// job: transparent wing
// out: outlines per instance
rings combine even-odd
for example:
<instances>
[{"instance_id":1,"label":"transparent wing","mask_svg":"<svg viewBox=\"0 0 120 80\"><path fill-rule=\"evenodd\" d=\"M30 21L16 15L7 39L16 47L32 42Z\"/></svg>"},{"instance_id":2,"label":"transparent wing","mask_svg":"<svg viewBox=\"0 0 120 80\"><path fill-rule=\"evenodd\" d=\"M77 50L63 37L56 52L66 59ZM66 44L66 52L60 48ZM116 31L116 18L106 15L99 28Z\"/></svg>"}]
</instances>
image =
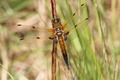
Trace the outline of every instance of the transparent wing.
<instances>
[{"instance_id":1,"label":"transparent wing","mask_svg":"<svg viewBox=\"0 0 120 80\"><path fill-rule=\"evenodd\" d=\"M82 4L80 8L78 9L77 10L74 14L73 12L73 15L63 24L63 28L65 32L65 34L71 33L68 35L72 36L70 35L75 35L71 37L75 38L76 37L75 33L76 35L76 30L80 32L79 33L83 31L84 31L88 24L87 25L88 19L88 17L84 18L83 16L84 16L82 11L81 13L81 9L83 12L85 8L86 10L86 4Z\"/></svg>"},{"instance_id":2,"label":"transparent wing","mask_svg":"<svg viewBox=\"0 0 120 80\"><path fill-rule=\"evenodd\" d=\"M80 10L83 8L84 11L86 5L84 4L83 3L79 9L78 7L78 10L72 14L72 15L69 20L68 20L64 23L62 27L63 27L63 29L67 27L67 26L70 22L74 22L75 19L79 20L77 19L82 19L82 16L84 15L78 15L80 14Z\"/></svg>"},{"instance_id":3,"label":"transparent wing","mask_svg":"<svg viewBox=\"0 0 120 80\"><path fill-rule=\"evenodd\" d=\"M26 36L30 36L29 37L31 36L31 38L36 39L48 39L53 38L53 29L52 28L44 27L40 27L28 25L21 24L17 24L17 26L25 27L29 27L29 29L22 31L19 33L20 37L21 37L20 40L24 40Z\"/></svg>"}]
</instances>

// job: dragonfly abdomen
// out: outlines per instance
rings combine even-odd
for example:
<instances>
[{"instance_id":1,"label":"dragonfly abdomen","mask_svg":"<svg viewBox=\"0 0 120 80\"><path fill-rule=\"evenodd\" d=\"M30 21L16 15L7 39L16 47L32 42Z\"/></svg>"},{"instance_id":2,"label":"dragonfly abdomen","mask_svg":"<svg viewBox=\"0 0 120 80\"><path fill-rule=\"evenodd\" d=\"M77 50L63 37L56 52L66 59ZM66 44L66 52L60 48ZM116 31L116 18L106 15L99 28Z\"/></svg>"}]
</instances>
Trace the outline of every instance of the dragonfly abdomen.
<instances>
[{"instance_id":1,"label":"dragonfly abdomen","mask_svg":"<svg viewBox=\"0 0 120 80\"><path fill-rule=\"evenodd\" d=\"M61 50L63 57L68 69L69 69L69 65L67 52L66 49L64 40L62 36L59 36L58 39L58 41L60 45Z\"/></svg>"}]
</instances>

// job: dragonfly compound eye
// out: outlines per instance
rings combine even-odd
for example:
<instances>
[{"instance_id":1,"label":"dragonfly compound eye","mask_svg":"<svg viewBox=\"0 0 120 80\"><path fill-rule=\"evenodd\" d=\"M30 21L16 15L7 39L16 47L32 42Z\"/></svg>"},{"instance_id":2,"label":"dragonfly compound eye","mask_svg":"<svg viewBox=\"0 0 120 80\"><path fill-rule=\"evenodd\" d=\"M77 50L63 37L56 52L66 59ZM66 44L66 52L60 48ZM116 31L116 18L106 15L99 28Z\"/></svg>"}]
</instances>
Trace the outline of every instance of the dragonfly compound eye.
<instances>
[{"instance_id":1,"label":"dragonfly compound eye","mask_svg":"<svg viewBox=\"0 0 120 80\"><path fill-rule=\"evenodd\" d=\"M60 22L60 19L59 18L57 19L52 20L52 23L56 23Z\"/></svg>"},{"instance_id":2,"label":"dragonfly compound eye","mask_svg":"<svg viewBox=\"0 0 120 80\"><path fill-rule=\"evenodd\" d=\"M58 42L57 38L53 38L53 40L56 44Z\"/></svg>"}]
</instances>

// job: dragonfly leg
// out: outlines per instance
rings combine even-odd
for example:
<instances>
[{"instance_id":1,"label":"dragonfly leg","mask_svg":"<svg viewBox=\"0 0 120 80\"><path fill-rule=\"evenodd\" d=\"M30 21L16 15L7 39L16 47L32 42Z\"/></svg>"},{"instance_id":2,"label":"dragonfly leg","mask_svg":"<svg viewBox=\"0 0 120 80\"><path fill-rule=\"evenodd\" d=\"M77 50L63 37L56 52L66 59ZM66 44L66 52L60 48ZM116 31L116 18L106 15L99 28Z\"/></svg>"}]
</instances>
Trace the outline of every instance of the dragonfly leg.
<instances>
[{"instance_id":1,"label":"dragonfly leg","mask_svg":"<svg viewBox=\"0 0 120 80\"><path fill-rule=\"evenodd\" d=\"M53 40L56 44L58 41L56 37L49 37L49 39Z\"/></svg>"},{"instance_id":2,"label":"dragonfly leg","mask_svg":"<svg viewBox=\"0 0 120 80\"><path fill-rule=\"evenodd\" d=\"M64 39L66 42L67 38L67 35L64 35Z\"/></svg>"},{"instance_id":3,"label":"dragonfly leg","mask_svg":"<svg viewBox=\"0 0 120 80\"><path fill-rule=\"evenodd\" d=\"M69 31L65 31L64 34L64 40L66 41L67 40L67 36L69 33Z\"/></svg>"},{"instance_id":4,"label":"dragonfly leg","mask_svg":"<svg viewBox=\"0 0 120 80\"><path fill-rule=\"evenodd\" d=\"M67 36L69 33L70 32L66 31L64 33L64 40L66 41L67 40Z\"/></svg>"},{"instance_id":5,"label":"dragonfly leg","mask_svg":"<svg viewBox=\"0 0 120 80\"><path fill-rule=\"evenodd\" d=\"M58 42L57 38L54 38L53 40L56 44Z\"/></svg>"}]
</instances>

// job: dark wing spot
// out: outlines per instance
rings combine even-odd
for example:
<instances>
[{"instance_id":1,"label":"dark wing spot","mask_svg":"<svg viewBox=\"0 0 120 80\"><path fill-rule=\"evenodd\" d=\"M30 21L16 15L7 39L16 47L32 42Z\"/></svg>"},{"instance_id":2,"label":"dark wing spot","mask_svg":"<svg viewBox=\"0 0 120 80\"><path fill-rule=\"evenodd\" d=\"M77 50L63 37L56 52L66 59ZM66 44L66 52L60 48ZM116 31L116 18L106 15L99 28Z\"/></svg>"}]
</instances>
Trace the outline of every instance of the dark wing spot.
<instances>
[{"instance_id":1,"label":"dark wing spot","mask_svg":"<svg viewBox=\"0 0 120 80\"><path fill-rule=\"evenodd\" d=\"M20 40L24 40L25 35L23 34L25 33L18 33L19 37L20 35Z\"/></svg>"},{"instance_id":2,"label":"dark wing spot","mask_svg":"<svg viewBox=\"0 0 120 80\"><path fill-rule=\"evenodd\" d=\"M32 28L35 28L35 26L32 26Z\"/></svg>"},{"instance_id":3,"label":"dark wing spot","mask_svg":"<svg viewBox=\"0 0 120 80\"><path fill-rule=\"evenodd\" d=\"M40 39L40 37L35 37L38 39Z\"/></svg>"},{"instance_id":4,"label":"dark wing spot","mask_svg":"<svg viewBox=\"0 0 120 80\"><path fill-rule=\"evenodd\" d=\"M90 18L85 18L85 20L88 20Z\"/></svg>"},{"instance_id":5,"label":"dark wing spot","mask_svg":"<svg viewBox=\"0 0 120 80\"><path fill-rule=\"evenodd\" d=\"M21 24L17 24L17 26L23 26Z\"/></svg>"},{"instance_id":6,"label":"dark wing spot","mask_svg":"<svg viewBox=\"0 0 120 80\"><path fill-rule=\"evenodd\" d=\"M22 40L24 40L24 38L19 39Z\"/></svg>"},{"instance_id":7,"label":"dark wing spot","mask_svg":"<svg viewBox=\"0 0 120 80\"><path fill-rule=\"evenodd\" d=\"M81 4L82 7L84 4Z\"/></svg>"},{"instance_id":8,"label":"dark wing spot","mask_svg":"<svg viewBox=\"0 0 120 80\"><path fill-rule=\"evenodd\" d=\"M77 25L74 26L77 27Z\"/></svg>"},{"instance_id":9,"label":"dark wing spot","mask_svg":"<svg viewBox=\"0 0 120 80\"><path fill-rule=\"evenodd\" d=\"M49 39L54 39L50 37L49 37Z\"/></svg>"},{"instance_id":10,"label":"dark wing spot","mask_svg":"<svg viewBox=\"0 0 120 80\"><path fill-rule=\"evenodd\" d=\"M75 13L72 15L75 16Z\"/></svg>"}]
</instances>

